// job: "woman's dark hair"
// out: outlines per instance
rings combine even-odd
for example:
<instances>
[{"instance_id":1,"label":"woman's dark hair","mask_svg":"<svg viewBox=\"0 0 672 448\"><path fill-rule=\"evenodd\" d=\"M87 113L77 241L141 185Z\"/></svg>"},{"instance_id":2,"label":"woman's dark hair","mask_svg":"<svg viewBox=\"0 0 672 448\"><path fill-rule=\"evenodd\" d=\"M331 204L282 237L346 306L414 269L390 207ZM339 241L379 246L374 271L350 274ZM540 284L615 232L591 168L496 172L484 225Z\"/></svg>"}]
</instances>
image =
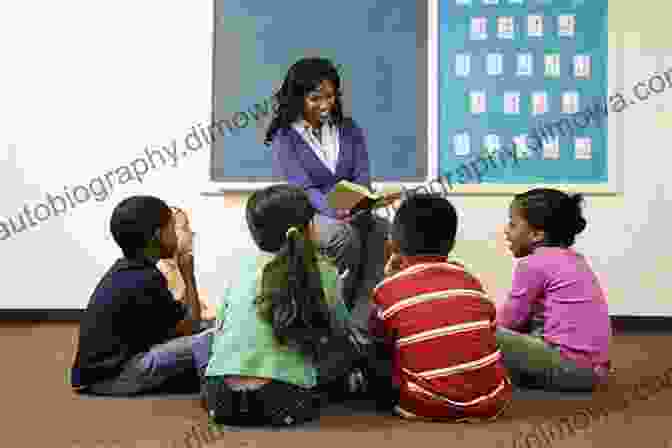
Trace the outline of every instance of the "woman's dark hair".
<instances>
[{"instance_id":1,"label":"woman's dark hair","mask_svg":"<svg viewBox=\"0 0 672 448\"><path fill-rule=\"evenodd\" d=\"M452 204L446 199L437 194L414 194L403 202L396 213L392 229L392 238L398 243L401 253L408 256L425 255L437 255L446 256L450 253L454 246L458 222L457 212Z\"/></svg>"},{"instance_id":2,"label":"woman's dark hair","mask_svg":"<svg viewBox=\"0 0 672 448\"><path fill-rule=\"evenodd\" d=\"M254 302L257 306L260 317L271 324L275 338L282 344L292 344L303 354L315 359L317 355L317 345L321 343L318 335L330 336L334 327L325 297L313 242L305 234L306 228L316 213L305 192L297 187L285 184L272 186L254 193L246 204L246 220L254 241L262 250L276 253L275 257L263 269L260 292Z\"/></svg>"},{"instance_id":3,"label":"woman's dark hair","mask_svg":"<svg viewBox=\"0 0 672 448\"><path fill-rule=\"evenodd\" d=\"M270 146L277 132L282 129L287 129L303 114L305 96L319 87L322 81L327 80L332 82L336 90L335 107L332 116L334 123L340 126L343 120L342 103L341 99L342 95L340 77L336 68L330 60L321 58L304 58L295 63L289 70L280 89L274 96L276 103L272 120L267 130L264 142L266 146Z\"/></svg>"},{"instance_id":4,"label":"woman's dark hair","mask_svg":"<svg viewBox=\"0 0 672 448\"><path fill-rule=\"evenodd\" d=\"M547 246L554 246L569 247L574 244L576 235L580 234L586 227L587 223L582 214L583 195L579 194L570 195L558 190L541 188L531 190L515 196L513 203L519 210L521 215L532 228L544 231L546 236L543 244Z\"/></svg>"},{"instance_id":5,"label":"woman's dark hair","mask_svg":"<svg viewBox=\"0 0 672 448\"><path fill-rule=\"evenodd\" d=\"M121 249L125 257L132 258L140 255L154 237L158 229L168 224L173 216L171 208L161 199L151 196L132 196L121 201L114 209L110 220L110 228L113 238Z\"/></svg>"}]
</instances>

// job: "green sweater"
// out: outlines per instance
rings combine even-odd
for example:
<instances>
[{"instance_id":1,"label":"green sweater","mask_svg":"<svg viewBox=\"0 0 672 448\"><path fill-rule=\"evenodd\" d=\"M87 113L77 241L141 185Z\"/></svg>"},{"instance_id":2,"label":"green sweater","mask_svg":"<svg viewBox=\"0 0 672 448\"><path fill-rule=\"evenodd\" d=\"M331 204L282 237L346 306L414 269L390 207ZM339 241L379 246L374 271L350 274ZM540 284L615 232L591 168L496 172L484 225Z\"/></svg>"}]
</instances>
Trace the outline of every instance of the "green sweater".
<instances>
[{"instance_id":1,"label":"green sweater","mask_svg":"<svg viewBox=\"0 0 672 448\"><path fill-rule=\"evenodd\" d=\"M314 387L317 383L317 370L312 361L293 349L280 344L275 340L270 323L260 319L257 312L257 306L253 303L260 289L262 269L273 258L273 254L262 253L257 257L242 261L235 279L226 291L222 305L217 311L217 329L214 336L210 359L205 376L212 377L229 375L262 377L305 387ZM350 315L341 299L337 295L338 271L328 260L320 260L319 267L326 298L337 318L342 321L350 319Z\"/></svg>"}]
</instances>

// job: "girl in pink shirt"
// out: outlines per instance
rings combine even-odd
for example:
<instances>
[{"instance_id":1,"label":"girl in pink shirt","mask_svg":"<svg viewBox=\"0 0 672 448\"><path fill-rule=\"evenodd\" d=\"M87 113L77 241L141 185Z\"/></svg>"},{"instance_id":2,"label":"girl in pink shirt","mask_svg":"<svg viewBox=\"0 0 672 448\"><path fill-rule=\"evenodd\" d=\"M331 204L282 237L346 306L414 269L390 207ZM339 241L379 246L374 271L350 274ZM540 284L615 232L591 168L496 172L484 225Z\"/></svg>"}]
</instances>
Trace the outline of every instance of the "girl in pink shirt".
<instances>
[{"instance_id":1,"label":"girl in pink shirt","mask_svg":"<svg viewBox=\"0 0 672 448\"><path fill-rule=\"evenodd\" d=\"M554 390L591 390L604 380L611 367L608 352L612 332L606 299L597 278L585 258L571 248L577 235L585 229L586 221L582 215L580 194L570 196L555 189L534 189L515 197L510 208L510 220L506 233L512 253L519 261L514 272L513 285L507 301L498 309L497 317L498 329L497 339L506 365L514 382L521 386Z\"/></svg>"}]
</instances>

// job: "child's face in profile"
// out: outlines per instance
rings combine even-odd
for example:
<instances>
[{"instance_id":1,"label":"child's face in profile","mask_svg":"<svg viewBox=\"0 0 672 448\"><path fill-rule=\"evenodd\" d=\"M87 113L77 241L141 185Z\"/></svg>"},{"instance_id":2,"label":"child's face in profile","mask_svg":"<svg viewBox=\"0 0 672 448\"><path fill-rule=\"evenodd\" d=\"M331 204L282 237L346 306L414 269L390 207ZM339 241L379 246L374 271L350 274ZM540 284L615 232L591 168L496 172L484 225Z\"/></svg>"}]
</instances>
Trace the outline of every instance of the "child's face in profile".
<instances>
[{"instance_id":1,"label":"child's face in profile","mask_svg":"<svg viewBox=\"0 0 672 448\"><path fill-rule=\"evenodd\" d=\"M193 251L193 236L194 234L192 230L188 219L185 213L181 211L177 211L174 213L175 223L175 228L178 242L177 253L187 253Z\"/></svg>"},{"instance_id":2,"label":"child's face in profile","mask_svg":"<svg viewBox=\"0 0 672 448\"><path fill-rule=\"evenodd\" d=\"M533 250L534 244L543 239L543 233L531 227L525 218L521 214L520 210L514 203L510 208L510 219L507 228L505 232L507 241L509 242L509 248L516 258L524 257L530 255Z\"/></svg>"},{"instance_id":3,"label":"child's face in profile","mask_svg":"<svg viewBox=\"0 0 672 448\"><path fill-rule=\"evenodd\" d=\"M174 215L167 224L160 229L160 235L159 239L160 243L160 258L163 259L172 258L175 254L178 248L178 239L175 226L176 222Z\"/></svg>"}]
</instances>

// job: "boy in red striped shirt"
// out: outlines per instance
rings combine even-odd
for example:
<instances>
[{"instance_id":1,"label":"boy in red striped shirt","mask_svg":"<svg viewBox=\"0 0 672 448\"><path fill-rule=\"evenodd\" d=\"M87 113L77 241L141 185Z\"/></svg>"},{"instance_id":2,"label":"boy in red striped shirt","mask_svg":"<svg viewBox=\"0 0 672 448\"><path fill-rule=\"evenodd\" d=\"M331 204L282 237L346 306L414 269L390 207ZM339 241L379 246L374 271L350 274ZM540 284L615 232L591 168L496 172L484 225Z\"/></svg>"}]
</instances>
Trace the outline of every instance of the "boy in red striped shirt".
<instances>
[{"instance_id":1,"label":"boy in red striped shirt","mask_svg":"<svg viewBox=\"0 0 672 448\"><path fill-rule=\"evenodd\" d=\"M496 309L485 293L481 283L460 264L446 259L454 246L457 229L457 212L449 201L436 195L414 195L401 205L394 218L392 240L398 251L391 258L386 269L387 278L377 285L373 292L373 306L370 322L371 336L385 340L393 354L393 368L392 381L399 394L395 412L402 417L455 421L479 421L496 419L510 403L512 388L496 342Z\"/></svg>"}]
</instances>

